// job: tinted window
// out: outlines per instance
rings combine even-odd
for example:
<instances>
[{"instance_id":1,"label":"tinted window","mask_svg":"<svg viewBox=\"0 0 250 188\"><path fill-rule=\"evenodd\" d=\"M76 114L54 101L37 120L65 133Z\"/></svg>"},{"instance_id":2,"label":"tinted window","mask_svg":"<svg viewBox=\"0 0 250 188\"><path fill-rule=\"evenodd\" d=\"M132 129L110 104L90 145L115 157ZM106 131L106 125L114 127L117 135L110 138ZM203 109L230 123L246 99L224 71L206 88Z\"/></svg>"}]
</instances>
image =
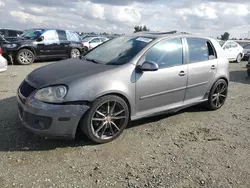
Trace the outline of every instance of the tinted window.
<instances>
[{"instance_id":1,"label":"tinted window","mask_svg":"<svg viewBox=\"0 0 250 188\"><path fill-rule=\"evenodd\" d=\"M74 32L70 31L66 31L67 40L73 42L80 42L80 38L78 34Z\"/></svg>"},{"instance_id":2,"label":"tinted window","mask_svg":"<svg viewBox=\"0 0 250 188\"><path fill-rule=\"evenodd\" d=\"M181 39L172 39L168 40L161 42L158 43L154 46L146 53L145 57L145 61L152 61L158 64L159 66L159 68L172 67L170 66L181 65L183 62L183 47Z\"/></svg>"},{"instance_id":3,"label":"tinted window","mask_svg":"<svg viewBox=\"0 0 250 188\"><path fill-rule=\"evenodd\" d=\"M9 33L9 37L17 37L17 32L12 30L9 30L8 33Z\"/></svg>"},{"instance_id":4,"label":"tinted window","mask_svg":"<svg viewBox=\"0 0 250 188\"><path fill-rule=\"evenodd\" d=\"M67 39L66 32L62 30L57 30L58 36L60 41L67 41Z\"/></svg>"},{"instance_id":5,"label":"tinted window","mask_svg":"<svg viewBox=\"0 0 250 188\"><path fill-rule=\"evenodd\" d=\"M189 49L189 62L192 63L206 61L208 60L208 54L207 41L205 39L193 38L187 38L187 41Z\"/></svg>"},{"instance_id":6,"label":"tinted window","mask_svg":"<svg viewBox=\"0 0 250 188\"><path fill-rule=\"evenodd\" d=\"M213 59L217 58L217 56L214 48L211 43L207 41L206 43L208 48L209 59Z\"/></svg>"},{"instance_id":7,"label":"tinted window","mask_svg":"<svg viewBox=\"0 0 250 188\"><path fill-rule=\"evenodd\" d=\"M134 37L136 36L130 37L126 36L122 36L109 41L98 47L97 47L86 55L85 58L88 59L94 60L100 63L110 65L121 65L129 62L143 49L150 43L154 40L153 38L145 37Z\"/></svg>"},{"instance_id":8,"label":"tinted window","mask_svg":"<svg viewBox=\"0 0 250 188\"><path fill-rule=\"evenodd\" d=\"M44 41L45 46L47 44L52 44L57 43L58 45L59 41L58 35L56 31L57 30L49 30L47 31L43 34L44 38L43 43Z\"/></svg>"},{"instance_id":9,"label":"tinted window","mask_svg":"<svg viewBox=\"0 0 250 188\"><path fill-rule=\"evenodd\" d=\"M36 39L41 36L45 31L46 33L46 30L41 30L37 29L39 30L29 29L31 30L27 30L20 36L28 39Z\"/></svg>"},{"instance_id":10,"label":"tinted window","mask_svg":"<svg viewBox=\"0 0 250 188\"><path fill-rule=\"evenodd\" d=\"M250 49L250 44L249 44L245 46L244 45L244 49Z\"/></svg>"},{"instance_id":11,"label":"tinted window","mask_svg":"<svg viewBox=\"0 0 250 188\"><path fill-rule=\"evenodd\" d=\"M92 39L90 42L96 43L100 42L100 39L98 38L94 38L96 39Z\"/></svg>"}]
</instances>

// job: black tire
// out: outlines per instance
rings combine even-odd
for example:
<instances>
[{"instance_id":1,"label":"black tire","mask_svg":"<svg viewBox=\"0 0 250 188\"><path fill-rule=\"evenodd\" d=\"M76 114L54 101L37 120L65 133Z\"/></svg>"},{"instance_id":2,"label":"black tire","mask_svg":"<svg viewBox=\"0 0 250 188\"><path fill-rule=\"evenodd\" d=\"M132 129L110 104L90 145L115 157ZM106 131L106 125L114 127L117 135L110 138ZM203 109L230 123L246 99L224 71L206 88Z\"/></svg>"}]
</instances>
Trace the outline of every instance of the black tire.
<instances>
[{"instance_id":1,"label":"black tire","mask_svg":"<svg viewBox=\"0 0 250 188\"><path fill-rule=\"evenodd\" d=\"M250 78L250 69L247 69L247 73Z\"/></svg>"},{"instance_id":2,"label":"black tire","mask_svg":"<svg viewBox=\"0 0 250 188\"><path fill-rule=\"evenodd\" d=\"M108 95L99 98L93 102L90 109L82 119L79 126L84 134L92 141L98 144L106 143L111 141L117 138L123 131L126 127L129 121L130 117L129 109L128 106L125 101L121 98L115 95ZM119 119L113 120L115 126L111 123L109 122L112 121L110 117L113 116L113 118L118 116L114 114L114 116L109 114L115 112L115 110L120 109L117 107L121 107L124 111L118 115L123 118L120 121ZM111 109L109 113L105 112L106 107L106 105L108 109L112 108ZM103 138L101 137L104 136L108 136L103 134L107 133L109 137ZM96 115L100 115L100 111L102 116L96 117ZM106 119L104 120L95 120L97 119ZM99 133L102 132L100 137ZM102 112L101 109L105 109ZM117 121L118 121L119 121L119 127ZM107 119L108 117L109 115L109 119ZM109 135L112 134L112 136Z\"/></svg>"},{"instance_id":3,"label":"black tire","mask_svg":"<svg viewBox=\"0 0 250 188\"><path fill-rule=\"evenodd\" d=\"M21 65L29 65L33 63L34 63L35 57L34 53L30 50L26 49L22 49L18 51L16 58L17 63Z\"/></svg>"},{"instance_id":4,"label":"black tire","mask_svg":"<svg viewBox=\"0 0 250 188\"><path fill-rule=\"evenodd\" d=\"M236 63L240 63L242 59L242 54L238 54L237 58L236 59Z\"/></svg>"},{"instance_id":5,"label":"black tire","mask_svg":"<svg viewBox=\"0 0 250 188\"><path fill-rule=\"evenodd\" d=\"M228 91L228 86L227 82L223 79L219 79L213 86L209 94L208 100L206 105L209 110L216 110L222 107L224 104L226 100ZM219 95L217 94L221 91L218 90L220 89L224 91ZM216 104L217 100L219 100L219 105ZM223 89L225 85L225 90L223 90ZM223 98L222 96L223 94ZM216 95L218 96L215 96Z\"/></svg>"},{"instance_id":6,"label":"black tire","mask_svg":"<svg viewBox=\"0 0 250 188\"><path fill-rule=\"evenodd\" d=\"M72 50L71 48L70 57L71 58L79 58L81 55L81 53L79 49L75 48L73 48Z\"/></svg>"}]
</instances>

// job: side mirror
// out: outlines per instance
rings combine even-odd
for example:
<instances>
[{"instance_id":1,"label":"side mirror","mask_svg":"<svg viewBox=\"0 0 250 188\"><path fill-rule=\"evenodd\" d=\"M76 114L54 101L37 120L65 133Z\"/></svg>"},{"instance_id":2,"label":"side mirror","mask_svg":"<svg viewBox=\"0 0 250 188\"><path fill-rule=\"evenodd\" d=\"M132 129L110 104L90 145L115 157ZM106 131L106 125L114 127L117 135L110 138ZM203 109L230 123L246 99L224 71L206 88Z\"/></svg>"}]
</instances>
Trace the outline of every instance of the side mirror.
<instances>
[{"instance_id":1,"label":"side mirror","mask_svg":"<svg viewBox=\"0 0 250 188\"><path fill-rule=\"evenodd\" d=\"M154 62L150 61L145 61L139 68L140 70L145 71L157 71L159 68L158 64Z\"/></svg>"},{"instance_id":2,"label":"side mirror","mask_svg":"<svg viewBox=\"0 0 250 188\"><path fill-rule=\"evenodd\" d=\"M40 36L37 40L37 42L40 42L44 40L44 36Z\"/></svg>"}]
</instances>

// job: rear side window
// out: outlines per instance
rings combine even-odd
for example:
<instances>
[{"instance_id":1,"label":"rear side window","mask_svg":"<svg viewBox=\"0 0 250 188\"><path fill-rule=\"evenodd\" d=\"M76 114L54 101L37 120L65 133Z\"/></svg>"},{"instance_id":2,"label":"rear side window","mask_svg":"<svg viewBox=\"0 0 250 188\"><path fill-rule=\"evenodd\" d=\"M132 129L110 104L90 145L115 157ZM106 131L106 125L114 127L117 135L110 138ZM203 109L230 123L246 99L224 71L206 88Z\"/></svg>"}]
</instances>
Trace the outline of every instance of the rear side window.
<instances>
[{"instance_id":1,"label":"rear side window","mask_svg":"<svg viewBox=\"0 0 250 188\"><path fill-rule=\"evenodd\" d=\"M77 33L70 31L66 31L67 40L73 42L80 42L81 41L79 35Z\"/></svg>"},{"instance_id":2,"label":"rear side window","mask_svg":"<svg viewBox=\"0 0 250 188\"><path fill-rule=\"evenodd\" d=\"M198 62L207 61L209 58L209 53L207 45L207 41L205 39L193 38L187 38L187 42L189 51L189 63L194 63Z\"/></svg>"},{"instance_id":3,"label":"rear side window","mask_svg":"<svg viewBox=\"0 0 250 188\"><path fill-rule=\"evenodd\" d=\"M65 31L61 30L57 30L58 36L60 41L67 41L67 36Z\"/></svg>"},{"instance_id":4,"label":"rear side window","mask_svg":"<svg viewBox=\"0 0 250 188\"><path fill-rule=\"evenodd\" d=\"M236 43L232 42L230 44L231 48L237 48L238 46Z\"/></svg>"},{"instance_id":5,"label":"rear side window","mask_svg":"<svg viewBox=\"0 0 250 188\"><path fill-rule=\"evenodd\" d=\"M99 38L95 38L93 39L89 42L98 43L100 42L100 39Z\"/></svg>"},{"instance_id":6,"label":"rear side window","mask_svg":"<svg viewBox=\"0 0 250 188\"><path fill-rule=\"evenodd\" d=\"M17 32L12 30L9 30L8 33L9 33L9 37L17 37Z\"/></svg>"},{"instance_id":7,"label":"rear side window","mask_svg":"<svg viewBox=\"0 0 250 188\"><path fill-rule=\"evenodd\" d=\"M181 39L177 38L179 39L171 39L163 41L158 43L154 46L146 53L145 57L145 61L150 61L154 62L158 64L159 68L163 68L175 66L183 64L183 47Z\"/></svg>"}]
</instances>

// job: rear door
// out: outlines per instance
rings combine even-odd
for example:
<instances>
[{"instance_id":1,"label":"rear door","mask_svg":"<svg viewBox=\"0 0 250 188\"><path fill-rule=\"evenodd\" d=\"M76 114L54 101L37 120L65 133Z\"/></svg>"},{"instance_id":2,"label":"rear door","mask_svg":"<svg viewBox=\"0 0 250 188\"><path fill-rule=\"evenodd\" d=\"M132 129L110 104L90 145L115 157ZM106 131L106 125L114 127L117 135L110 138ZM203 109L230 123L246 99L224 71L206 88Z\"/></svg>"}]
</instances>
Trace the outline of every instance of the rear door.
<instances>
[{"instance_id":1,"label":"rear door","mask_svg":"<svg viewBox=\"0 0 250 188\"><path fill-rule=\"evenodd\" d=\"M198 102L202 100L207 92L210 85L214 82L215 78L215 74L217 69L218 62L217 60L217 56L215 50L210 41L205 39L199 38L186 38L187 49L188 65L188 77L187 88L185 98L185 103L190 104L188 103Z\"/></svg>"},{"instance_id":2,"label":"rear door","mask_svg":"<svg viewBox=\"0 0 250 188\"><path fill-rule=\"evenodd\" d=\"M66 32L63 30L57 30L57 33L59 38L60 44L59 43L58 53L63 56L65 56L69 55L70 51L69 49L70 47L70 41L68 40Z\"/></svg>"},{"instance_id":3,"label":"rear door","mask_svg":"<svg viewBox=\"0 0 250 188\"><path fill-rule=\"evenodd\" d=\"M228 42L224 44L223 49L225 52L228 59L229 60L234 59L234 55L232 51L231 44L230 46L229 42Z\"/></svg>"}]
</instances>

